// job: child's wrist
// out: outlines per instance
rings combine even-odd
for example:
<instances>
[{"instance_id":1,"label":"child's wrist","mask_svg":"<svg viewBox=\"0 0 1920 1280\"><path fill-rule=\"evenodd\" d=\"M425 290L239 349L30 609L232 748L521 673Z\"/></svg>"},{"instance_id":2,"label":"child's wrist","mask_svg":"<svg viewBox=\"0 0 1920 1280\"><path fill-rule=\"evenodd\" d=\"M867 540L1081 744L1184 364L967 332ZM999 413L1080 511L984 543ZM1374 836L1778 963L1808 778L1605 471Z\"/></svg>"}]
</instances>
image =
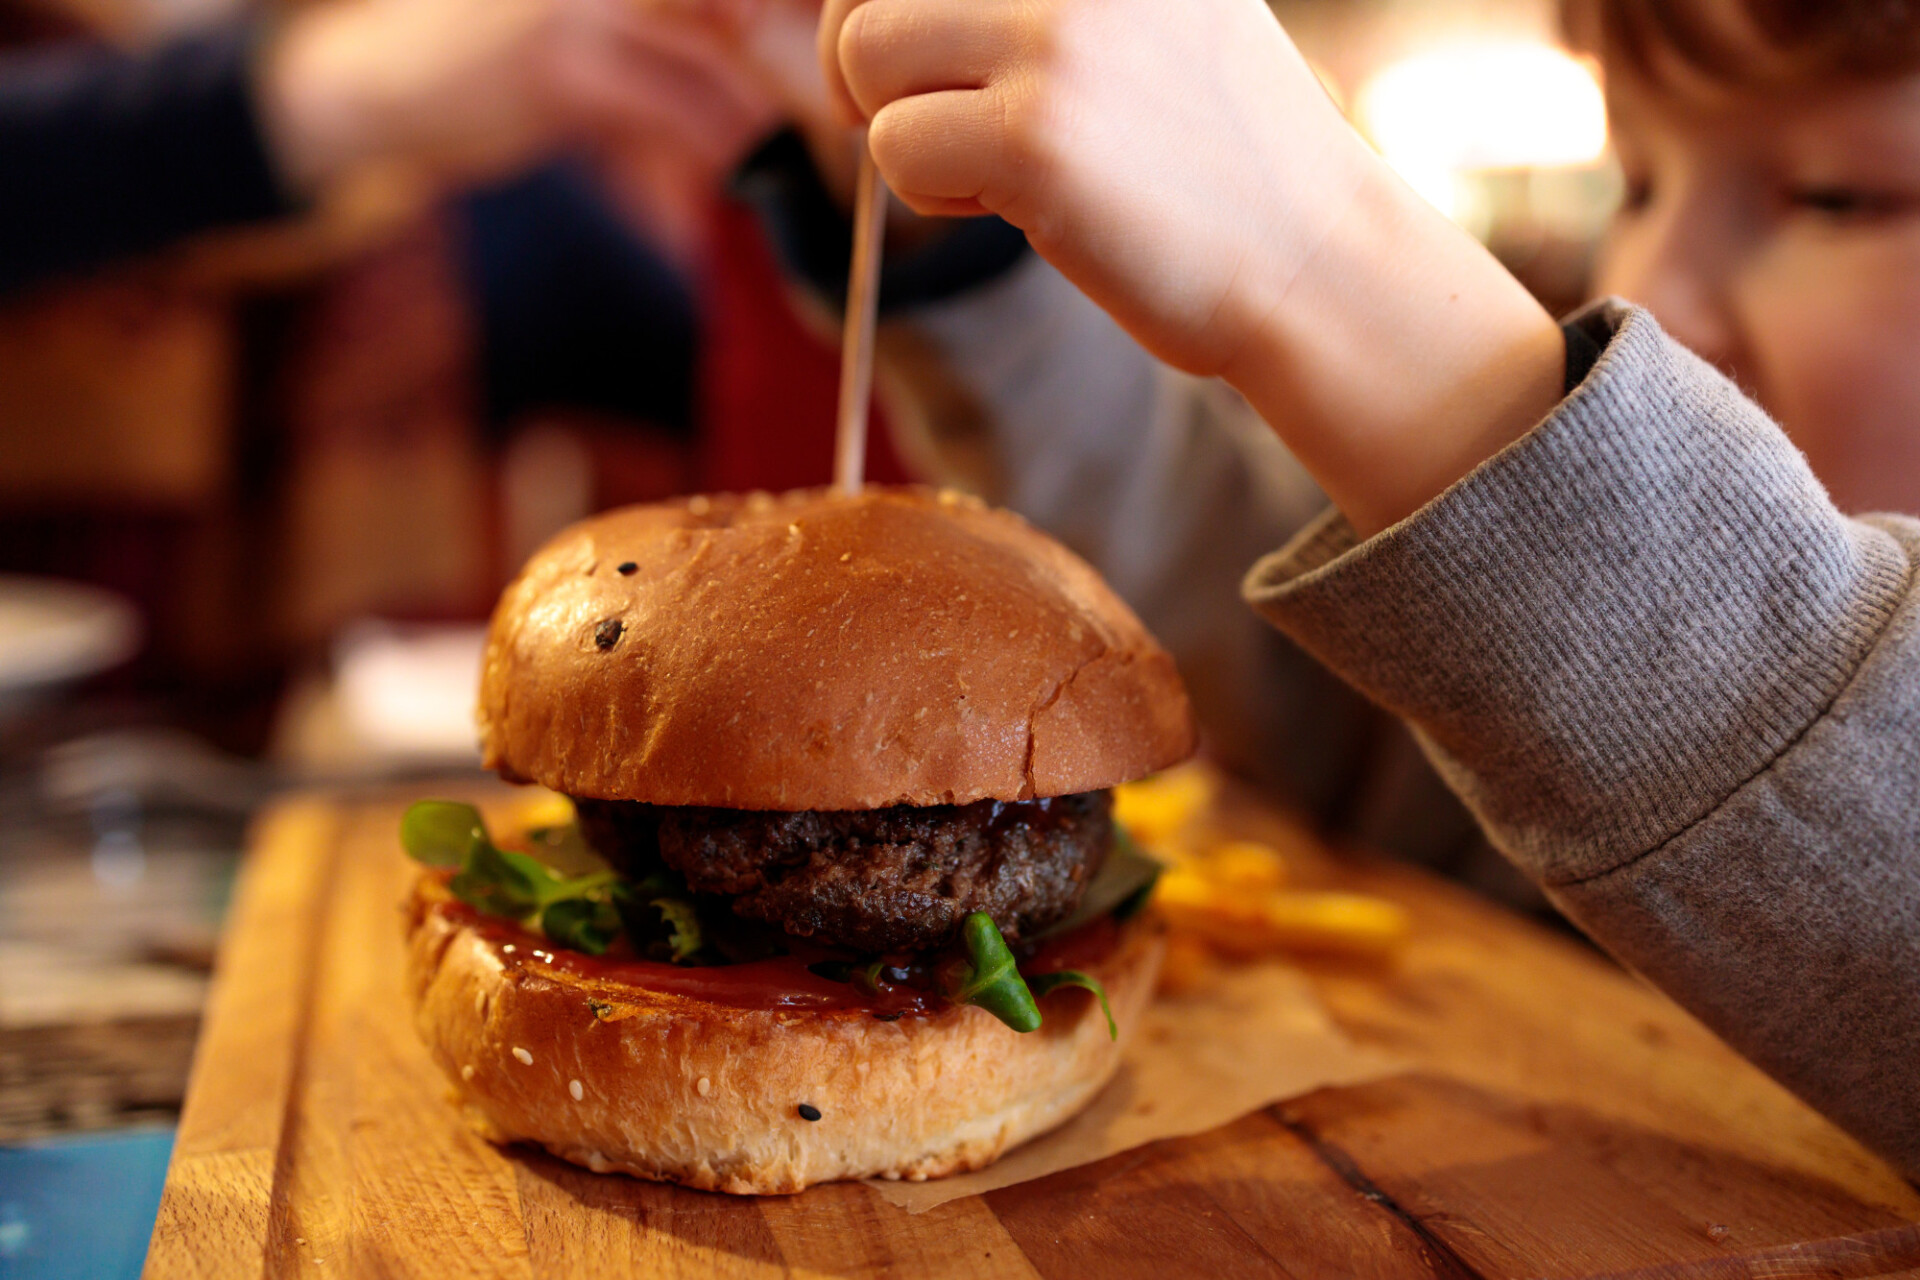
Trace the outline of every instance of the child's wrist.
<instances>
[{"instance_id":1,"label":"child's wrist","mask_svg":"<svg viewBox=\"0 0 1920 1280\"><path fill-rule=\"evenodd\" d=\"M1345 200L1330 216L1319 239L1223 374L1264 415L1363 536L1403 519L1537 423L1562 396L1565 342L1552 317L1478 244L1434 210L1370 154Z\"/></svg>"}]
</instances>

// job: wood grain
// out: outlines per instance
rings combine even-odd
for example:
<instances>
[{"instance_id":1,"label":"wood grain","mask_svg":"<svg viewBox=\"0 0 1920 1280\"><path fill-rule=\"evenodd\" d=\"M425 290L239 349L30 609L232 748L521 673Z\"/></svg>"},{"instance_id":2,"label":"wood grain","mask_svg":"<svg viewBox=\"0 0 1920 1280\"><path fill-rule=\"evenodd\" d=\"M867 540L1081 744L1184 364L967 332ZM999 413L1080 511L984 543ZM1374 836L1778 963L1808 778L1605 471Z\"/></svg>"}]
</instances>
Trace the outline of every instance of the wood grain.
<instances>
[{"instance_id":1,"label":"wood grain","mask_svg":"<svg viewBox=\"0 0 1920 1280\"><path fill-rule=\"evenodd\" d=\"M222 950L150 1248L146 1272L151 1275L223 1277L260 1275L266 1263L269 1212L290 1095L306 1042L306 1025L325 882L338 848L339 812L320 800L308 800L277 808L259 825L238 884L230 927Z\"/></svg>"},{"instance_id":2,"label":"wood grain","mask_svg":"<svg viewBox=\"0 0 1920 1280\"><path fill-rule=\"evenodd\" d=\"M1305 849L1296 858L1302 880L1389 893L1413 912L1415 937L1393 965L1311 963L1315 986L1350 1034L1417 1062L1418 1070L1361 1087L1325 1090L1190 1139L1164 1142L912 1217L857 1185L822 1186L795 1198L735 1199L589 1173L534 1151L494 1149L463 1127L414 1032L401 982L399 898L409 872L392 839L398 805L309 799L280 808L259 827L224 949L147 1269L150 1276L374 1276L925 1277L1346 1276L1385 1279L1606 1275L1618 1277L1877 1276L1920 1272L1920 1193L1735 1056L1679 1010L1585 948L1399 865ZM1234 830L1300 844L1298 831L1240 799L1220 819Z\"/></svg>"}]
</instances>

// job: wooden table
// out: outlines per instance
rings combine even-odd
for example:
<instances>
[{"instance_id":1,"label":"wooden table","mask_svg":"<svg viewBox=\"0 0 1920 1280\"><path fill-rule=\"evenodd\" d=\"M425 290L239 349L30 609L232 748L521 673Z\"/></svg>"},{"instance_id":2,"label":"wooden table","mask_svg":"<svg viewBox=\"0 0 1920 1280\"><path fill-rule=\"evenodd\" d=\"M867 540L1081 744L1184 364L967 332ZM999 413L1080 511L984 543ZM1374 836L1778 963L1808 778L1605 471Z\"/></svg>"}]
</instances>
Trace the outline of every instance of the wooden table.
<instances>
[{"instance_id":1,"label":"wooden table","mask_svg":"<svg viewBox=\"0 0 1920 1280\"><path fill-rule=\"evenodd\" d=\"M149 1258L148 1275L850 1276L1201 1277L1870 1276L1920 1273L1920 1193L1718 1043L1686 1015L1585 948L1403 866L1310 854L1299 859L1303 879L1388 894L1409 906L1415 936L1393 966L1310 965L1321 995L1350 1035L1416 1063L1414 1071L1365 1086L1324 1090L1197 1137L1163 1143L911 1217L857 1184L818 1187L796 1197L743 1200L591 1174L534 1152L496 1150L461 1129L414 1031L400 985L398 901L408 871L395 846L396 804L318 798L286 804L262 821L231 922ZM1226 820L1253 835L1299 841L1278 819L1244 804Z\"/></svg>"}]
</instances>

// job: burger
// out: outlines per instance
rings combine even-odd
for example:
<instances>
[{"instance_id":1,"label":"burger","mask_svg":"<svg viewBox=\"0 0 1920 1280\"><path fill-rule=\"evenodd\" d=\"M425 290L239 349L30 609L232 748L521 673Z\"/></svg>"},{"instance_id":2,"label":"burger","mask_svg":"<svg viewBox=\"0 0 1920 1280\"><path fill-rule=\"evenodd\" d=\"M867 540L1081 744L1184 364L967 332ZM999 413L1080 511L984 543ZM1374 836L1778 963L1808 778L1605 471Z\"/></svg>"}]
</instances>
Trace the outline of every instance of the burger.
<instances>
[{"instance_id":1,"label":"burger","mask_svg":"<svg viewBox=\"0 0 1920 1280\"><path fill-rule=\"evenodd\" d=\"M1195 744L1193 717L1171 659L1088 565L1014 516L948 492L874 488L692 499L612 511L569 528L536 554L502 596L490 625L478 710L485 763L511 781L537 783L571 798L575 821L497 842L470 805L422 801L403 819L402 842L424 867L408 907L410 978L421 1032L471 1123L494 1141L528 1141L585 1167L732 1193L790 1193L820 1181L877 1176L920 1180L978 1167L1073 1115L1108 1081L1156 980L1160 942L1138 911L1155 872L1114 827L1109 788L1187 758Z\"/></svg>"}]
</instances>

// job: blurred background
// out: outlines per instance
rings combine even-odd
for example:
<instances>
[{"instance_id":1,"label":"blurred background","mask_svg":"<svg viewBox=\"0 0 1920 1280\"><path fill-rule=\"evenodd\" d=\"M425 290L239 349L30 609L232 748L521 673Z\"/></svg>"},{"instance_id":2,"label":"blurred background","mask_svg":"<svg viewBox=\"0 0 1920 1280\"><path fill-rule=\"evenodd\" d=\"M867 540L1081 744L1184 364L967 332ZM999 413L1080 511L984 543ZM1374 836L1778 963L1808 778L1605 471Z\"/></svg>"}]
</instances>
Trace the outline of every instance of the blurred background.
<instances>
[{"instance_id":1,"label":"blurred background","mask_svg":"<svg viewBox=\"0 0 1920 1280\"><path fill-rule=\"evenodd\" d=\"M727 177L780 124L780 103L744 91L701 130L631 127L563 147L531 144L439 183L375 164L240 229L184 233L101 261L37 262L0 272L0 974L0 1268L30 1259L55 1193L46 1170L74 1156L54 1136L130 1130L149 1147L145 1176L87 1166L125 1191L160 1167L184 1083L215 938L249 814L278 789L320 781L348 786L473 765L471 708L481 623L508 574L541 539L590 510L693 490L791 487L828 480L837 354L797 313L760 224L734 196ZM1557 313L1583 300L1594 241L1618 193L1594 70L1559 46L1551 0L1278 0L1275 8L1343 107L1408 181L1496 252ZM35 55L86 48L149 52L198 33L256 42L299 10L264 12L235 0L0 0L0 56L31 80ZM912 478L880 442L875 478ZM126 1229L136 1264L152 1213Z\"/></svg>"}]
</instances>

